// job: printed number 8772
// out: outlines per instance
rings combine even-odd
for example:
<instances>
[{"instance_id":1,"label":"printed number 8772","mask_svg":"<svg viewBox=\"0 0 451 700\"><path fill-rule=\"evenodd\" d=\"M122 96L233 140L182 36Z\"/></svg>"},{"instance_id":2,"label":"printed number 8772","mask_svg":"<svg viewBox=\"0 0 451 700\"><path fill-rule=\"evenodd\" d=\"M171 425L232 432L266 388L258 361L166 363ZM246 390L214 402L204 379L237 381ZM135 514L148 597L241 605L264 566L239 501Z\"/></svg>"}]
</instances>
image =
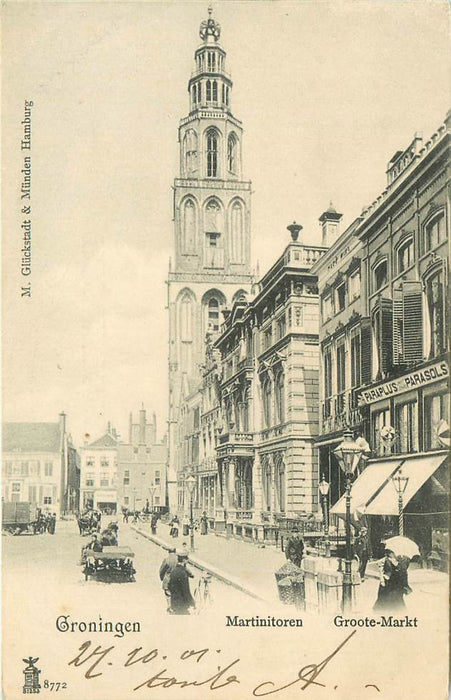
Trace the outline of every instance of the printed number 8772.
<instances>
[{"instance_id":1,"label":"printed number 8772","mask_svg":"<svg viewBox=\"0 0 451 700\"><path fill-rule=\"evenodd\" d=\"M47 680L46 679L43 683L43 687L52 691L58 692L59 690L66 689L67 687L67 683L65 682L51 682Z\"/></svg>"}]
</instances>

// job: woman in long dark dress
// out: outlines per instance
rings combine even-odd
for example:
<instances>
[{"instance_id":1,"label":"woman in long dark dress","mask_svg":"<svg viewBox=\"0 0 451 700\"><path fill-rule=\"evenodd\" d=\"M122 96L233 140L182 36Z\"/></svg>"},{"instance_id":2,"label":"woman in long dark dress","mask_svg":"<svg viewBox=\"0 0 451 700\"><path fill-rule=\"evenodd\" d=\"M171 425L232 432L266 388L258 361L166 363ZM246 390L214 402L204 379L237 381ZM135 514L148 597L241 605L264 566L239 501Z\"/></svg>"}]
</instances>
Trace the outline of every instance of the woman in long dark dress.
<instances>
[{"instance_id":1,"label":"woman in long dark dress","mask_svg":"<svg viewBox=\"0 0 451 700\"><path fill-rule=\"evenodd\" d=\"M392 551L386 551L381 574L381 581L376 602L373 608L374 611L383 610L401 610L405 608L404 595L411 592L408 582L407 571L409 560L401 557L396 557Z\"/></svg>"}]
</instances>

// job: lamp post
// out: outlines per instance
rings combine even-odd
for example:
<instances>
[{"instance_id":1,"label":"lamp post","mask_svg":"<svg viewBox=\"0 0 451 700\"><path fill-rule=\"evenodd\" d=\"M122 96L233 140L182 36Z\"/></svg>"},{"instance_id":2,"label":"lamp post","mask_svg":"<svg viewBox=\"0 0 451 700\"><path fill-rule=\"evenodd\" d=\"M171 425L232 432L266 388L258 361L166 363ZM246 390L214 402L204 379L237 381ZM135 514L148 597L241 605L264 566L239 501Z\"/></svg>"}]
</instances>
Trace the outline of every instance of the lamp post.
<instances>
[{"instance_id":1,"label":"lamp post","mask_svg":"<svg viewBox=\"0 0 451 700\"><path fill-rule=\"evenodd\" d=\"M323 516L323 521L325 540L324 544L325 546L325 552L326 556L330 556L329 529L329 505L328 496L330 487L330 483L326 481L324 474L323 474L318 486Z\"/></svg>"},{"instance_id":2,"label":"lamp post","mask_svg":"<svg viewBox=\"0 0 451 700\"><path fill-rule=\"evenodd\" d=\"M399 535L404 536L403 506L403 497L406 490L409 479L409 477L403 476L401 468L396 475L392 477L392 482L396 491L398 495L398 504L399 526Z\"/></svg>"},{"instance_id":3,"label":"lamp post","mask_svg":"<svg viewBox=\"0 0 451 700\"><path fill-rule=\"evenodd\" d=\"M350 509L351 501L351 487L353 474L359 462L362 452L362 447L353 441L351 431L345 431L343 440L334 452L345 475L346 481L346 548L345 569L343 579L343 612L349 612L352 607L352 573L351 569L352 563L351 534L351 513Z\"/></svg>"},{"instance_id":4,"label":"lamp post","mask_svg":"<svg viewBox=\"0 0 451 700\"><path fill-rule=\"evenodd\" d=\"M193 474L190 474L185 477L185 483L187 487L190 497L190 551L193 552L194 550L194 530L193 507L193 493L196 482L196 479Z\"/></svg>"}]
</instances>

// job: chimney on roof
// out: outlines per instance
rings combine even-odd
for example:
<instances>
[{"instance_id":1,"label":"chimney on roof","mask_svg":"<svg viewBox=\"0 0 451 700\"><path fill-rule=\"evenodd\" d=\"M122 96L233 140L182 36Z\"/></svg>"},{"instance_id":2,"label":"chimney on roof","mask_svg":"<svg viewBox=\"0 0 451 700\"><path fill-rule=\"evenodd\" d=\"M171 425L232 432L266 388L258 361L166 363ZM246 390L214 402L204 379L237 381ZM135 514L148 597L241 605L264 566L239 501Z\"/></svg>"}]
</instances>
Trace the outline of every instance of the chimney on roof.
<instances>
[{"instance_id":1,"label":"chimney on roof","mask_svg":"<svg viewBox=\"0 0 451 700\"><path fill-rule=\"evenodd\" d=\"M343 215L337 212L331 201L329 207L319 218L319 222L321 223L322 231L322 240L321 245L325 247L331 247L340 235L340 222Z\"/></svg>"}]
</instances>

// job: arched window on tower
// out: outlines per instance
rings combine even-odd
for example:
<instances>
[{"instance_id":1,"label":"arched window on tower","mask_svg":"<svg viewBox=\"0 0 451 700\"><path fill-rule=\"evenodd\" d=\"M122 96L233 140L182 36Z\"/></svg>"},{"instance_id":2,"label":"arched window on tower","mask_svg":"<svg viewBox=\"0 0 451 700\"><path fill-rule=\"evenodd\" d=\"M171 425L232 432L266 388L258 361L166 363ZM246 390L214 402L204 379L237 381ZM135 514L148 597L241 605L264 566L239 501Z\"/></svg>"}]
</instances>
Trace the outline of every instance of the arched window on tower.
<instances>
[{"instance_id":1,"label":"arched window on tower","mask_svg":"<svg viewBox=\"0 0 451 700\"><path fill-rule=\"evenodd\" d=\"M207 102L211 102L212 97L211 82L210 80L207 80L206 85L206 98Z\"/></svg>"},{"instance_id":2,"label":"arched window on tower","mask_svg":"<svg viewBox=\"0 0 451 700\"><path fill-rule=\"evenodd\" d=\"M197 170L197 135L195 131L190 129L185 133L184 144L185 171L188 176L195 174Z\"/></svg>"},{"instance_id":3,"label":"arched window on tower","mask_svg":"<svg viewBox=\"0 0 451 700\"><path fill-rule=\"evenodd\" d=\"M240 201L235 201L232 205L230 212L230 228L229 232L230 248L230 261L236 263L242 263L244 260L244 212L242 204Z\"/></svg>"},{"instance_id":4,"label":"arched window on tower","mask_svg":"<svg viewBox=\"0 0 451 700\"><path fill-rule=\"evenodd\" d=\"M195 247L197 224L197 211L195 203L191 198L184 201L182 209L181 232L181 241L182 239L181 250L182 254L189 254L195 252Z\"/></svg>"},{"instance_id":5,"label":"arched window on tower","mask_svg":"<svg viewBox=\"0 0 451 700\"><path fill-rule=\"evenodd\" d=\"M230 134L228 138L228 170L232 173L236 174L236 167L237 165L236 160L237 140L235 134Z\"/></svg>"},{"instance_id":6,"label":"arched window on tower","mask_svg":"<svg viewBox=\"0 0 451 700\"><path fill-rule=\"evenodd\" d=\"M196 103L197 93L196 85L193 85L192 88L192 95L193 107Z\"/></svg>"},{"instance_id":7,"label":"arched window on tower","mask_svg":"<svg viewBox=\"0 0 451 700\"><path fill-rule=\"evenodd\" d=\"M190 372L192 368L193 338L193 302L189 293L185 292L180 301L179 308L180 350L180 368L182 372Z\"/></svg>"},{"instance_id":8,"label":"arched window on tower","mask_svg":"<svg viewBox=\"0 0 451 700\"><path fill-rule=\"evenodd\" d=\"M218 87L217 82L215 79L212 84L212 98L213 102L217 102L218 100Z\"/></svg>"},{"instance_id":9,"label":"arched window on tower","mask_svg":"<svg viewBox=\"0 0 451 700\"><path fill-rule=\"evenodd\" d=\"M201 101L201 97L202 95L201 88L201 83L200 81L197 85L197 101L200 105Z\"/></svg>"},{"instance_id":10,"label":"arched window on tower","mask_svg":"<svg viewBox=\"0 0 451 700\"><path fill-rule=\"evenodd\" d=\"M225 104L225 85L223 82L222 87L222 103Z\"/></svg>"},{"instance_id":11,"label":"arched window on tower","mask_svg":"<svg viewBox=\"0 0 451 700\"><path fill-rule=\"evenodd\" d=\"M218 137L217 132L213 130L209 130L207 133L207 177L217 177L218 171ZM208 98L208 81L207 83L207 100Z\"/></svg>"},{"instance_id":12,"label":"arched window on tower","mask_svg":"<svg viewBox=\"0 0 451 700\"><path fill-rule=\"evenodd\" d=\"M211 298L208 303L208 308L207 315L208 313L207 324L207 328L208 332L217 332L219 329L219 301L215 298Z\"/></svg>"}]
</instances>

